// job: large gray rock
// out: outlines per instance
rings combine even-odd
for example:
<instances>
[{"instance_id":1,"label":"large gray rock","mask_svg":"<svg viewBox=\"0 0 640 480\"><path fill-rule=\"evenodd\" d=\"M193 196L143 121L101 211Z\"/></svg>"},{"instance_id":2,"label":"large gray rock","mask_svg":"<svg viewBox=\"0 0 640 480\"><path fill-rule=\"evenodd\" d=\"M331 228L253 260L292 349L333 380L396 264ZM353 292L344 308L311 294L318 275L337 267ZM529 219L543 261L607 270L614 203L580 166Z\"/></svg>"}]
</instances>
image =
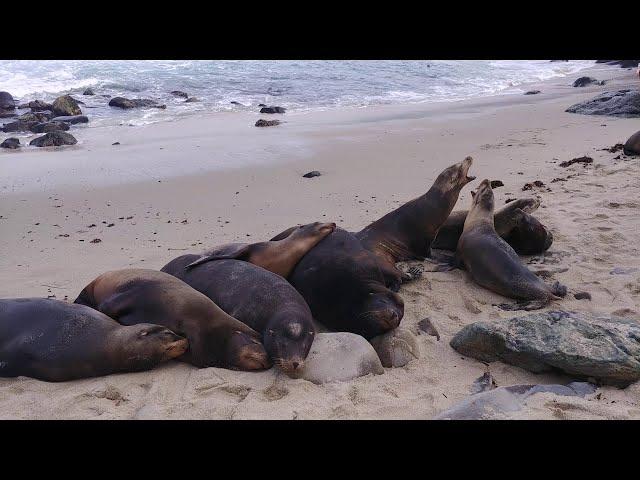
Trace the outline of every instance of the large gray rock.
<instances>
[{"instance_id":1,"label":"large gray rock","mask_svg":"<svg viewBox=\"0 0 640 480\"><path fill-rule=\"evenodd\" d=\"M11 149L16 149L20 148L21 145L19 139L14 137L12 137L5 140L0 144L0 148Z\"/></svg>"},{"instance_id":2,"label":"large gray rock","mask_svg":"<svg viewBox=\"0 0 640 480\"><path fill-rule=\"evenodd\" d=\"M346 381L369 374L384 374L384 369L376 352L369 342L362 336L346 332L338 332L336 333L320 333L316 335L305 363L304 370L300 377L317 384Z\"/></svg>"},{"instance_id":3,"label":"large gray rock","mask_svg":"<svg viewBox=\"0 0 640 480\"><path fill-rule=\"evenodd\" d=\"M604 384L609 384L622 387L640 379L640 324L633 320L611 316L559 311L551 311L492 322L477 322L466 326L452 338L450 345L459 353L485 362L502 361L536 373L550 371L556 369L575 377L594 379Z\"/></svg>"},{"instance_id":4,"label":"large gray rock","mask_svg":"<svg viewBox=\"0 0 640 480\"><path fill-rule=\"evenodd\" d=\"M72 124L83 123L88 123L89 120L87 116L83 115L76 115L74 116L60 116L52 118L51 121L62 122L68 123L74 125Z\"/></svg>"},{"instance_id":5,"label":"large gray rock","mask_svg":"<svg viewBox=\"0 0 640 480\"><path fill-rule=\"evenodd\" d=\"M403 328L397 328L370 340L370 342L378 355L383 366L388 368L405 366L407 363L420 357L420 352L418 343L413 333Z\"/></svg>"},{"instance_id":6,"label":"large gray rock","mask_svg":"<svg viewBox=\"0 0 640 480\"><path fill-rule=\"evenodd\" d=\"M597 96L590 100L576 104L568 108L565 112L589 115L605 115L623 117L640 117L640 90L636 89L626 89L615 92L607 92Z\"/></svg>"},{"instance_id":7,"label":"large gray rock","mask_svg":"<svg viewBox=\"0 0 640 480\"><path fill-rule=\"evenodd\" d=\"M593 77L583 76L584 77L580 77L574 81L573 86L574 87L583 87L591 85L603 85L606 83L603 81L599 81Z\"/></svg>"},{"instance_id":8,"label":"large gray rock","mask_svg":"<svg viewBox=\"0 0 640 480\"><path fill-rule=\"evenodd\" d=\"M108 105L114 107L125 109L140 108L156 108L165 109L167 105L159 105L156 101L148 99L129 99L122 97L115 97L110 100Z\"/></svg>"},{"instance_id":9,"label":"large gray rock","mask_svg":"<svg viewBox=\"0 0 640 480\"><path fill-rule=\"evenodd\" d=\"M636 155L640 155L640 131L638 131L629 138L624 145L623 150L624 154L631 156Z\"/></svg>"},{"instance_id":10,"label":"large gray rock","mask_svg":"<svg viewBox=\"0 0 640 480\"><path fill-rule=\"evenodd\" d=\"M15 101L10 93L4 91L0 91L0 110L14 110L15 108Z\"/></svg>"},{"instance_id":11,"label":"large gray rock","mask_svg":"<svg viewBox=\"0 0 640 480\"><path fill-rule=\"evenodd\" d=\"M559 396L576 396L583 397L588 394L594 393L596 389L592 384L580 382L574 382L565 386L557 384L543 385L517 385L499 388L470 396L434 417L434 420L475 420L504 418L505 416L523 409L528 398L539 393L552 393Z\"/></svg>"},{"instance_id":12,"label":"large gray rock","mask_svg":"<svg viewBox=\"0 0 640 480\"><path fill-rule=\"evenodd\" d=\"M40 100L36 100L23 104L19 105L18 108L23 109L28 108L32 110L32 112L37 112L41 111L52 110L52 105Z\"/></svg>"},{"instance_id":13,"label":"large gray rock","mask_svg":"<svg viewBox=\"0 0 640 480\"><path fill-rule=\"evenodd\" d=\"M72 135L62 131L55 131L46 134L31 141L30 146L43 147L57 146L68 145L73 145L77 143L77 141Z\"/></svg>"},{"instance_id":14,"label":"large gray rock","mask_svg":"<svg viewBox=\"0 0 640 480\"><path fill-rule=\"evenodd\" d=\"M77 101L69 95L65 95L60 97L59 97L52 103L51 108L55 116L68 116L81 115L82 113Z\"/></svg>"},{"instance_id":15,"label":"large gray rock","mask_svg":"<svg viewBox=\"0 0 640 480\"><path fill-rule=\"evenodd\" d=\"M64 122L54 121L39 123L35 125L30 130L35 133L47 133L55 131L67 131L70 127L68 123Z\"/></svg>"}]
</instances>

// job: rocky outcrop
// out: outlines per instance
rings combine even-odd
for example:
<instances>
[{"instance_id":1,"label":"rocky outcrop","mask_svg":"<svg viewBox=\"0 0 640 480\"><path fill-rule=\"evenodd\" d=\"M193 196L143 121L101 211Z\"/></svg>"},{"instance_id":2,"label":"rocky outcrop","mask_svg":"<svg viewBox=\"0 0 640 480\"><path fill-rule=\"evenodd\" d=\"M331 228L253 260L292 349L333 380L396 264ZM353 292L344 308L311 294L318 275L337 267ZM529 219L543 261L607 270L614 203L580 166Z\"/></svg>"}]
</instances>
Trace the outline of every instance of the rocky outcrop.
<instances>
[{"instance_id":1,"label":"rocky outcrop","mask_svg":"<svg viewBox=\"0 0 640 480\"><path fill-rule=\"evenodd\" d=\"M583 87L591 85L603 85L606 83L603 81L599 81L593 77L583 76L575 80L572 86L575 87Z\"/></svg>"},{"instance_id":2,"label":"rocky outcrop","mask_svg":"<svg viewBox=\"0 0 640 480\"><path fill-rule=\"evenodd\" d=\"M166 105L157 104L159 103L154 100L148 99L129 99L122 97L115 97L110 100L108 105L114 107L125 109L138 108L156 108L165 109Z\"/></svg>"},{"instance_id":3,"label":"rocky outcrop","mask_svg":"<svg viewBox=\"0 0 640 480\"><path fill-rule=\"evenodd\" d=\"M57 98L51 105L51 109L55 116L68 116L81 115L82 112L76 100L69 95L65 95Z\"/></svg>"},{"instance_id":4,"label":"rocky outcrop","mask_svg":"<svg viewBox=\"0 0 640 480\"><path fill-rule=\"evenodd\" d=\"M286 109L282 107L276 106L272 106L268 107L265 107L261 108L260 113L269 114L284 114L286 111Z\"/></svg>"},{"instance_id":5,"label":"rocky outcrop","mask_svg":"<svg viewBox=\"0 0 640 480\"><path fill-rule=\"evenodd\" d=\"M370 340L370 342L378 355L383 366L388 368L404 366L411 361L420 358L420 353L419 346L414 334L406 329L401 328L397 328Z\"/></svg>"},{"instance_id":6,"label":"rocky outcrop","mask_svg":"<svg viewBox=\"0 0 640 480\"><path fill-rule=\"evenodd\" d=\"M590 100L573 105L566 110L566 112L590 115L605 115L621 117L640 117L640 90L636 89L625 89L614 92L607 92L597 96Z\"/></svg>"},{"instance_id":7,"label":"rocky outcrop","mask_svg":"<svg viewBox=\"0 0 640 480\"><path fill-rule=\"evenodd\" d=\"M279 120L275 120L269 121L270 120L259 119L255 124L256 127L264 127L275 126L280 125L281 122Z\"/></svg>"},{"instance_id":8,"label":"rocky outcrop","mask_svg":"<svg viewBox=\"0 0 640 480\"><path fill-rule=\"evenodd\" d=\"M52 111L52 105L43 101L39 100L35 100L24 104L19 105L18 108L22 109L29 108L33 112L48 111Z\"/></svg>"},{"instance_id":9,"label":"rocky outcrop","mask_svg":"<svg viewBox=\"0 0 640 480\"><path fill-rule=\"evenodd\" d=\"M574 382L567 385L552 384L542 385L516 385L497 388L470 396L434 417L434 420L470 420L503 419L514 413L526 408L527 400L534 395L544 393L550 393L560 397L564 396L575 397L583 397L596 392L596 386L583 382Z\"/></svg>"},{"instance_id":10,"label":"rocky outcrop","mask_svg":"<svg viewBox=\"0 0 640 480\"><path fill-rule=\"evenodd\" d=\"M70 127L68 123L59 121L51 121L49 122L39 123L35 125L30 130L35 133L47 133L57 131L67 131Z\"/></svg>"},{"instance_id":11,"label":"rocky outcrop","mask_svg":"<svg viewBox=\"0 0 640 480\"><path fill-rule=\"evenodd\" d=\"M369 374L383 374L384 370L376 352L369 342L359 335L346 332L339 332L335 333L318 333L315 338L305 362L302 378L317 384L346 381Z\"/></svg>"},{"instance_id":12,"label":"rocky outcrop","mask_svg":"<svg viewBox=\"0 0 640 480\"><path fill-rule=\"evenodd\" d=\"M537 373L558 370L578 378L594 379L599 382L622 387L640 379L640 324L635 321L604 314L600 315L560 311L551 311L491 322L477 322L466 326L454 336L450 343L453 348L460 353L484 362L501 361Z\"/></svg>"},{"instance_id":13,"label":"rocky outcrop","mask_svg":"<svg viewBox=\"0 0 640 480\"><path fill-rule=\"evenodd\" d=\"M15 101L10 93L4 91L0 91L0 110L14 110L15 108Z\"/></svg>"},{"instance_id":14,"label":"rocky outcrop","mask_svg":"<svg viewBox=\"0 0 640 480\"><path fill-rule=\"evenodd\" d=\"M31 141L30 145L38 147L46 147L68 145L74 145L78 142L72 135L62 131L54 131L46 134Z\"/></svg>"},{"instance_id":15,"label":"rocky outcrop","mask_svg":"<svg viewBox=\"0 0 640 480\"><path fill-rule=\"evenodd\" d=\"M640 155L640 131L638 131L629 138L624 145L623 149L623 153L626 155L632 156L636 155Z\"/></svg>"},{"instance_id":16,"label":"rocky outcrop","mask_svg":"<svg viewBox=\"0 0 640 480\"><path fill-rule=\"evenodd\" d=\"M71 125L81 123L88 123L89 120L87 116L81 115L76 115L74 116L60 116L52 118L51 117L51 121L63 122L71 124Z\"/></svg>"},{"instance_id":17,"label":"rocky outcrop","mask_svg":"<svg viewBox=\"0 0 640 480\"><path fill-rule=\"evenodd\" d=\"M50 118L49 112L33 112L29 113L26 113L15 118L15 121L4 124L2 130L5 132L23 132L32 131L32 128L37 124L47 122Z\"/></svg>"},{"instance_id":18,"label":"rocky outcrop","mask_svg":"<svg viewBox=\"0 0 640 480\"><path fill-rule=\"evenodd\" d=\"M20 148L21 145L19 139L14 137L13 137L5 139L0 145L0 148L11 149L16 149Z\"/></svg>"}]
</instances>

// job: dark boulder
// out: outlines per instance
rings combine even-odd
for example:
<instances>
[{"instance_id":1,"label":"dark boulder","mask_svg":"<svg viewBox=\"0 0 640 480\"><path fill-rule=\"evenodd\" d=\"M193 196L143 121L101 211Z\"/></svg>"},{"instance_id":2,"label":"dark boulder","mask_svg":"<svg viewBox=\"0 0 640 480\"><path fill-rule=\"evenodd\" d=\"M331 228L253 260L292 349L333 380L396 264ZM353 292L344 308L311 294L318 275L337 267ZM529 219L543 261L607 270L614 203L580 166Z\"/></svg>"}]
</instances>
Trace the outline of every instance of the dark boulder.
<instances>
[{"instance_id":1,"label":"dark boulder","mask_svg":"<svg viewBox=\"0 0 640 480\"><path fill-rule=\"evenodd\" d=\"M260 113L271 114L284 114L286 110L285 108L277 106L272 106L270 107L265 107L261 108Z\"/></svg>"},{"instance_id":2,"label":"dark boulder","mask_svg":"<svg viewBox=\"0 0 640 480\"><path fill-rule=\"evenodd\" d=\"M583 87L591 85L603 85L606 83L603 81L599 81L592 77L584 76L575 80L573 84L573 87Z\"/></svg>"},{"instance_id":3,"label":"dark boulder","mask_svg":"<svg viewBox=\"0 0 640 480\"><path fill-rule=\"evenodd\" d=\"M65 122L74 125L72 124L84 123L88 123L89 120L87 116L81 115L76 115L74 116L60 116L52 118L51 121L61 122Z\"/></svg>"},{"instance_id":4,"label":"dark boulder","mask_svg":"<svg viewBox=\"0 0 640 480\"><path fill-rule=\"evenodd\" d=\"M51 107L53 112L56 116L66 116L81 115L82 112L76 100L69 95L66 95L56 98Z\"/></svg>"},{"instance_id":5,"label":"dark boulder","mask_svg":"<svg viewBox=\"0 0 640 480\"><path fill-rule=\"evenodd\" d=\"M34 100L26 104L22 104L17 107L20 109L30 108L32 112L48 111L52 111L52 105L40 100Z\"/></svg>"},{"instance_id":6,"label":"dark boulder","mask_svg":"<svg viewBox=\"0 0 640 480\"><path fill-rule=\"evenodd\" d=\"M62 131L56 131L54 132L46 133L44 136L36 138L30 142L30 145L38 147L46 147L68 145L74 145L78 142L72 135Z\"/></svg>"},{"instance_id":7,"label":"dark boulder","mask_svg":"<svg viewBox=\"0 0 640 480\"><path fill-rule=\"evenodd\" d=\"M10 132L26 132L30 131L37 124L42 122L38 121L22 121L18 120L16 121L4 124L2 131L9 133Z\"/></svg>"},{"instance_id":8,"label":"dark boulder","mask_svg":"<svg viewBox=\"0 0 640 480\"><path fill-rule=\"evenodd\" d=\"M21 145L19 139L14 137L12 137L5 140L0 144L0 148L12 149L16 149L20 147Z\"/></svg>"},{"instance_id":9,"label":"dark boulder","mask_svg":"<svg viewBox=\"0 0 640 480\"><path fill-rule=\"evenodd\" d=\"M17 121L28 122L45 122L51 119L52 116L50 111L43 111L39 112L28 112L21 115L16 118Z\"/></svg>"},{"instance_id":10,"label":"dark boulder","mask_svg":"<svg viewBox=\"0 0 640 480\"><path fill-rule=\"evenodd\" d=\"M321 176L321 173L318 171L312 171L303 175L304 178L311 178Z\"/></svg>"},{"instance_id":11,"label":"dark boulder","mask_svg":"<svg viewBox=\"0 0 640 480\"><path fill-rule=\"evenodd\" d=\"M626 155L632 156L636 155L640 155L640 131L638 131L629 138L624 145L623 149L623 153Z\"/></svg>"},{"instance_id":12,"label":"dark boulder","mask_svg":"<svg viewBox=\"0 0 640 480\"><path fill-rule=\"evenodd\" d=\"M602 383L623 387L640 379L640 325L637 321L609 315L560 311L547 311L504 320L472 323L466 326L453 337L450 344L459 353L484 362L501 361L537 373L558 370L578 378L594 379Z\"/></svg>"},{"instance_id":13,"label":"dark boulder","mask_svg":"<svg viewBox=\"0 0 640 480\"><path fill-rule=\"evenodd\" d=\"M259 106L257 107L265 107L268 105L266 105L262 103L261 103L257 105Z\"/></svg>"},{"instance_id":14,"label":"dark boulder","mask_svg":"<svg viewBox=\"0 0 640 480\"><path fill-rule=\"evenodd\" d=\"M607 92L599 95L590 100L576 104L568 108L565 112L589 115L606 115L622 117L640 117L640 89L625 89L614 92Z\"/></svg>"},{"instance_id":15,"label":"dark boulder","mask_svg":"<svg viewBox=\"0 0 640 480\"><path fill-rule=\"evenodd\" d=\"M172 91L171 94L175 96L180 97L187 99L189 97L188 93L181 91L179 91L175 90L177 91Z\"/></svg>"},{"instance_id":16,"label":"dark boulder","mask_svg":"<svg viewBox=\"0 0 640 480\"><path fill-rule=\"evenodd\" d=\"M147 99L129 99L122 97L115 97L110 100L108 105L114 107L125 109L138 108L156 108L165 109L167 105L161 105L157 102L153 100Z\"/></svg>"},{"instance_id":17,"label":"dark boulder","mask_svg":"<svg viewBox=\"0 0 640 480\"><path fill-rule=\"evenodd\" d=\"M191 97L187 99L186 98L185 103L191 103L197 102L201 101L197 98L195 97Z\"/></svg>"},{"instance_id":18,"label":"dark boulder","mask_svg":"<svg viewBox=\"0 0 640 480\"><path fill-rule=\"evenodd\" d=\"M84 96L91 96L95 95L95 93L91 88L87 88L83 93Z\"/></svg>"},{"instance_id":19,"label":"dark boulder","mask_svg":"<svg viewBox=\"0 0 640 480\"><path fill-rule=\"evenodd\" d=\"M270 120L259 119L255 124L256 127L262 127L275 126L280 125L281 122L279 120L275 120L269 121Z\"/></svg>"},{"instance_id":20,"label":"dark boulder","mask_svg":"<svg viewBox=\"0 0 640 480\"><path fill-rule=\"evenodd\" d=\"M609 65L617 65L621 67L622 68L633 68L638 66L640 62L640 60L596 60L596 63L605 63Z\"/></svg>"},{"instance_id":21,"label":"dark boulder","mask_svg":"<svg viewBox=\"0 0 640 480\"><path fill-rule=\"evenodd\" d=\"M15 101L10 93L2 91L0 91L0 110L14 110L15 108Z\"/></svg>"},{"instance_id":22,"label":"dark boulder","mask_svg":"<svg viewBox=\"0 0 640 480\"><path fill-rule=\"evenodd\" d=\"M57 131L67 131L70 127L68 123L59 121L52 121L48 122L35 124L31 129L32 132L37 133L47 133Z\"/></svg>"}]
</instances>

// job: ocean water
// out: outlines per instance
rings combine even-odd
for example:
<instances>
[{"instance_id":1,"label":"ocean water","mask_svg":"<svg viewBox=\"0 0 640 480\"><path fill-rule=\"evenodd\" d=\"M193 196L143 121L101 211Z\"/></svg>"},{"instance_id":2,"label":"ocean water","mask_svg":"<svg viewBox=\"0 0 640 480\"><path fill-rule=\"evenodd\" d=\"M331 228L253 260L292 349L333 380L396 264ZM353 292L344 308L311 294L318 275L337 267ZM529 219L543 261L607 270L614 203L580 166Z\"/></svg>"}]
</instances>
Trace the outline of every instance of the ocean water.
<instances>
[{"instance_id":1,"label":"ocean water","mask_svg":"<svg viewBox=\"0 0 640 480\"><path fill-rule=\"evenodd\" d=\"M594 65L594 61L551 62L547 60L531 61L442 61L149 61L0 61L0 91L8 91L20 102L38 99L49 101L62 94L69 93L86 103L80 107L90 118L90 126L110 124L141 125L204 112L243 110L257 112L258 103L283 106L296 111L304 111L345 107L366 107L376 105L462 100L467 98L500 94L523 94L528 83L570 75ZM121 96L132 98L151 98L167 105L167 110L141 109L125 111L107 106L109 99L100 95ZM182 90L199 99L197 103L188 103L169 94L173 90ZM91 87L97 96L81 96L86 87ZM243 105L232 105L231 100Z\"/></svg>"}]
</instances>

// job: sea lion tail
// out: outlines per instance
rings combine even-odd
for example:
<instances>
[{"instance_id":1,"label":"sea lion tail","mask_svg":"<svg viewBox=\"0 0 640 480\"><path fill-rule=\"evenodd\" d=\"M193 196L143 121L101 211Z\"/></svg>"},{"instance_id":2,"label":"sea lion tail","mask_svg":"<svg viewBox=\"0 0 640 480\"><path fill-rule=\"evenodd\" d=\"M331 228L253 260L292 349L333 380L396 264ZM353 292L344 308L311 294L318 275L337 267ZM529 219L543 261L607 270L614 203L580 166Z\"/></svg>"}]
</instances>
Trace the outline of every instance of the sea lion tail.
<instances>
[{"instance_id":1,"label":"sea lion tail","mask_svg":"<svg viewBox=\"0 0 640 480\"><path fill-rule=\"evenodd\" d=\"M557 281L551 286L551 291L555 297L555 299L564 298L567 294L567 287L561 284Z\"/></svg>"}]
</instances>

